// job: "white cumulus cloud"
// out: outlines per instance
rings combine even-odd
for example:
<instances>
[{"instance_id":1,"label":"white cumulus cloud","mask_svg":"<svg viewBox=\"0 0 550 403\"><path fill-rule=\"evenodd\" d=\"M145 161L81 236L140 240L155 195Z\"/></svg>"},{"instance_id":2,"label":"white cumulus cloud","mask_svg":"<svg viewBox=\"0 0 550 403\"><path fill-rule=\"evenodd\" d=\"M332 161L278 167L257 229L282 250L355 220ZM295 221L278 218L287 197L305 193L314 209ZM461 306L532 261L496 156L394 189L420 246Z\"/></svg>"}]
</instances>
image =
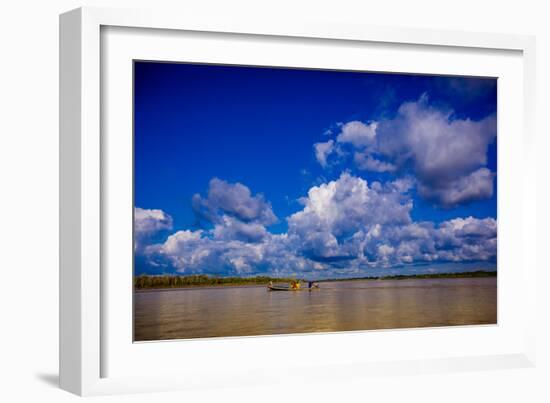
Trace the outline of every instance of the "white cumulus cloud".
<instances>
[{"instance_id":1,"label":"white cumulus cloud","mask_svg":"<svg viewBox=\"0 0 550 403\"><path fill-rule=\"evenodd\" d=\"M493 193L493 175L487 167L487 153L496 136L496 118L494 114L479 120L456 117L453 110L430 105L428 96L424 94L417 100L403 103L392 118L368 123L353 121L343 124L335 143L317 143L315 147L317 159L322 166L326 168L328 156L335 151L347 146L352 148L355 165L358 169L380 173L385 172L397 175L407 173L416 176L420 196L443 207L448 208L478 200L490 198Z\"/></svg>"},{"instance_id":2,"label":"white cumulus cloud","mask_svg":"<svg viewBox=\"0 0 550 403\"><path fill-rule=\"evenodd\" d=\"M326 167L328 164L328 156L333 152L334 148L334 140L331 139L326 142L315 143L313 147L314 147L315 155L317 160L321 166Z\"/></svg>"},{"instance_id":3,"label":"white cumulus cloud","mask_svg":"<svg viewBox=\"0 0 550 403\"><path fill-rule=\"evenodd\" d=\"M337 137L337 141L341 143L348 143L352 144L357 148L367 147L375 143L376 135L376 131L378 124L377 122L365 123L358 121L350 121L342 126L340 134Z\"/></svg>"},{"instance_id":4,"label":"white cumulus cloud","mask_svg":"<svg viewBox=\"0 0 550 403\"><path fill-rule=\"evenodd\" d=\"M303 208L288 217L288 233L271 234L262 223L263 213L248 208L244 211L256 211L254 214L246 214L248 221L238 218L245 214L230 203L223 202L224 209L213 209L218 212L211 229L175 231L162 242L143 248L143 255L153 267L171 267L179 273L203 273L217 275L250 275L267 274L276 276L325 277L368 275L368 268L387 268L420 262L496 262L497 222L492 218L456 218L438 223L427 221L413 221L410 214L413 206L410 191L414 181L409 178L402 178L383 184L379 182L369 183L364 179L345 172L337 179L311 188L302 200ZM216 199L208 197L208 205ZM246 200L255 198L249 193ZM162 218L162 214L150 214ZM269 204L261 198L263 205Z\"/></svg>"},{"instance_id":5,"label":"white cumulus cloud","mask_svg":"<svg viewBox=\"0 0 550 403\"><path fill-rule=\"evenodd\" d=\"M150 235L159 231L172 229L173 222L171 217L163 211L159 209L145 209L137 207L134 210L134 231L140 235Z\"/></svg>"},{"instance_id":6,"label":"white cumulus cloud","mask_svg":"<svg viewBox=\"0 0 550 403\"><path fill-rule=\"evenodd\" d=\"M199 219L203 219L212 223L216 223L223 219L225 214L243 222L255 222L264 225L269 225L274 224L277 220L270 203L266 201L263 195L259 194L252 196L250 189L246 186L240 183L233 184L217 178L213 178L209 184L208 194L207 198L203 198L198 194L193 195L192 205L195 212Z\"/></svg>"}]
</instances>

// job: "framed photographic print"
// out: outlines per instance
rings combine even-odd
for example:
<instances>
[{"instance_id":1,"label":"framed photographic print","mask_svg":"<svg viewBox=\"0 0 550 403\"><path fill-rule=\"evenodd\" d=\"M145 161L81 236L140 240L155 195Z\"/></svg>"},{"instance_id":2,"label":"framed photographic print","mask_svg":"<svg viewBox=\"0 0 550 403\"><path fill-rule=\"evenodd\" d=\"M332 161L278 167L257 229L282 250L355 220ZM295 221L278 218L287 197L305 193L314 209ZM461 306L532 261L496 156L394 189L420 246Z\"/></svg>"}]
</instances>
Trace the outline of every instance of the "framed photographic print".
<instances>
[{"instance_id":1,"label":"framed photographic print","mask_svg":"<svg viewBox=\"0 0 550 403\"><path fill-rule=\"evenodd\" d=\"M521 36L381 29L325 24L304 25L199 21L137 11L79 9L61 16L61 212L60 379L63 388L82 395L205 387L235 383L242 385L271 382L306 372L311 379L369 373L383 367L391 373L412 373L420 367L442 370L531 366L534 354L531 316L536 266L531 252L535 221L530 187L533 72L533 39Z\"/></svg>"},{"instance_id":2,"label":"framed photographic print","mask_svg":"<svg viewBox=\"0 0 550 403\"><path fill-rule=\"evenodd\" d=\"M134 61L134 341L142 341L207 337L240 336L497 323L497 145L497 78L372 73L345 71Z\"/></svg>"}]
</instances>

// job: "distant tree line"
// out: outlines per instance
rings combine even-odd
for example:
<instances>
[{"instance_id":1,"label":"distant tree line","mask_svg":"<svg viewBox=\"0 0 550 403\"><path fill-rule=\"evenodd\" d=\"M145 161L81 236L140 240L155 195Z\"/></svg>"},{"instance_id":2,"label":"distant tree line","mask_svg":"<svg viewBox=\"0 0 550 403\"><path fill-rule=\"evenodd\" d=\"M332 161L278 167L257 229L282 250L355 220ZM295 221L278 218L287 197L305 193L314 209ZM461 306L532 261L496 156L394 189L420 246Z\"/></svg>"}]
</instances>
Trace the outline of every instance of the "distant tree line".
<instances>
[{"instance_id":1,"label":"distant tree line","mask_svg":"<svg viewBox=\"0 0 550 403\"><path fill-rule=\"evenodd\" d=\"M319 282L324 282L364 280L391 280L414 279L426 279L449 278L466 278L489 277L497 277L497 271L487 271L479 270L477 271L449 273L435 273L413 274L406 274L382 276L360 277L332 279L327 279L319 280Z\"/></svg>"},{"instance_id":2,"label":"distant tree line","mask_svg":"<svg viewBox=\"0 0 550 403\"><path fill-rule=\"evenodd\" d=\"M271 281L274 283L286 283L297 279L294 278L278 278L266 276L246 277L217 277L205 275L189 275L185 276L175 275L141 275L134 277L134 288L139 289L170 288L176 288L198 286L246 285L266 285Z\"/></svg>"}]
</instances>

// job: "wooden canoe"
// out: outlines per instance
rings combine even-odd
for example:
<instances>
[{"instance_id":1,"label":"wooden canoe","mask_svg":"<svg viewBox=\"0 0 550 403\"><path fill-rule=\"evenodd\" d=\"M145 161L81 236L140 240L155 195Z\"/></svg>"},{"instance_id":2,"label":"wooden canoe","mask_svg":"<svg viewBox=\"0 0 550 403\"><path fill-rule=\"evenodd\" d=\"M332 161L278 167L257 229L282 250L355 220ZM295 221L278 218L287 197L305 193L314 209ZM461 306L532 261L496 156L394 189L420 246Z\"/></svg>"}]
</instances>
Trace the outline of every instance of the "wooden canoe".
<instances>
[{"instance_id":1,"label":"wooden canoe","mask_svg":"<svg viewBox=\"0 0 550 403\"><path fill-rule=\"evenodd\" d=\"M311 288L292 288L288 286L284 286L268 285L267 287L269 291L303 291L308 290L310 291L315 289L319 289L319 285L316 285Z\"/></svg>"},{"instance_id":2,"label":"wooden canoe","mask_svg":"<svg viewBox=\"0 0 550 403\"><path fill-rule=\"evenodd\" d=\"M282 286L268 285L268 290L273 291L299 291L302 289L298 288L292 288L288 286Z\"/></svg>"}]
</instances>

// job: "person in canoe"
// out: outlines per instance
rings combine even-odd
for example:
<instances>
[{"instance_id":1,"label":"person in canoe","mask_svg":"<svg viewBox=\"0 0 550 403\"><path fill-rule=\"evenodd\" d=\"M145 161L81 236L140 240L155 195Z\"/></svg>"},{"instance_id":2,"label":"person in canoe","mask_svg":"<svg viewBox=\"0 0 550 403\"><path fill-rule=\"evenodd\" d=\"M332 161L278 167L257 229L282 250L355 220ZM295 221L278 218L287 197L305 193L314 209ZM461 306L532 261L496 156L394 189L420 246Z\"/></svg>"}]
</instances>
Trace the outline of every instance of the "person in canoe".
<instances>
[{"instance_id":1,"label":"person in canoe","mask_svg":"<svg viewBox=\"0 0 550 403\"><path fill-rule=\"evenodd\" d=\"M293 280L290 285L291 289L296 290L300 289L300 282L295 280Z\"/></svg>"}]
</instances>

